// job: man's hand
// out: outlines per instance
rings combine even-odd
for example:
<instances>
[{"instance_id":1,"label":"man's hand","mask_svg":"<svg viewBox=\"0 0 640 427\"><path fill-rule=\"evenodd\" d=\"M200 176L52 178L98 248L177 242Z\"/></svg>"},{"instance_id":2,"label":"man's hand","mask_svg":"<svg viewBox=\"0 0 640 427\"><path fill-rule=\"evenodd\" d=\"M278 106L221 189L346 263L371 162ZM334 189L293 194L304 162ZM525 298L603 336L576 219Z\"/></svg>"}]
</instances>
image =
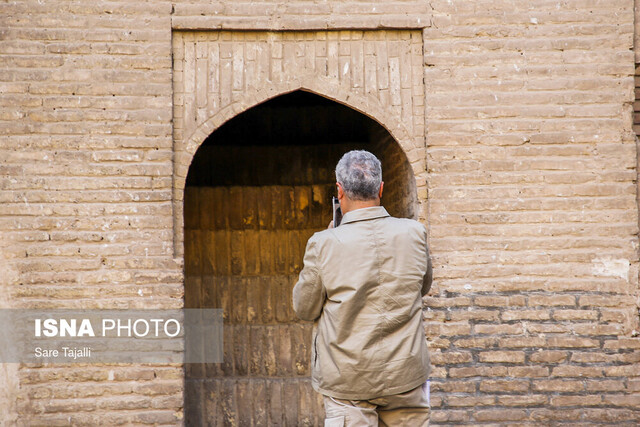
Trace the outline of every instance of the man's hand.
<instances>
[{"instance_id":1,"label":"man's hand","mask_svg":"<svg viewBox=\"0 0 640 427\"><path fill-rule=\"evenodd\" d=\"M333 221L333 219L329 224L327 228L329 229L334 228Z\"/></svg>"}]
</instances>

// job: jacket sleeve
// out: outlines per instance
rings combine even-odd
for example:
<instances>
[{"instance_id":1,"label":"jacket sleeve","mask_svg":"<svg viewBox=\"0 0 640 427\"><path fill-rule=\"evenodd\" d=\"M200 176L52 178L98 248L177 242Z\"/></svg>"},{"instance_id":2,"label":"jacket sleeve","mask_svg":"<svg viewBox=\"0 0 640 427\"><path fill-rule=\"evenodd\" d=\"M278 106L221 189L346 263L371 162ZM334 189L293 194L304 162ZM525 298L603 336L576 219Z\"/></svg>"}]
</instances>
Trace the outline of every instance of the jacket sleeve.
<instances>
[{"instance_id":1,"label":"jacket sleeve","mask_svg":"<svg viewBox=\"0 0 640 427\"><path fill-rule=\"evenodd\" d=\"M431 260L429 254L429 250L427 242L427 232L425 227L424 232L424 239L425 243L424 248L427 261L427 268L423 280L422 288L421 293L422 296L426 295L429 291L431 287L433 274Z\"/></svg>"},{"instance_id":2,"label":"jacket sleeve","mask_svg":"<svg viewBox=\"0 0 640 427\"><path fill-rule=\"evenodd\" d=\"M326 291L321 281L319 270L319 265L317 243L312 236L307 243L304 258L304 265L297 282L293 290L293 307L296 314L300 319L307 320L315 320L320 316L326 297Z\"/></svg>"}]
</instances>

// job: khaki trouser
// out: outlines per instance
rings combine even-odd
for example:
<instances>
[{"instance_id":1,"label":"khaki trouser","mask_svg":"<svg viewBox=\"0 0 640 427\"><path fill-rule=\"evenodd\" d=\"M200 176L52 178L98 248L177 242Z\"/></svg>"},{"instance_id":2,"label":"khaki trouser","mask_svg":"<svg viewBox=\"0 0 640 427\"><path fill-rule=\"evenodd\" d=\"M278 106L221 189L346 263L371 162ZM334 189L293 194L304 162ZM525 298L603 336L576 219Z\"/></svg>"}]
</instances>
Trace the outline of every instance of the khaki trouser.
<instances>
[{"instance_id":1,"label":"khaki trouser","mask_svg":"<svg viewBox=\"0 0 640 427\"><path fill-rule=\"evenodd\" d=\"M395 426L425 427L429 425L430 410L427 393L427 383L405 393L366 400L357 400L351 401L324 396L325 414L326 412L325 427L346 427Z\"/></svg>"}]
</instances>

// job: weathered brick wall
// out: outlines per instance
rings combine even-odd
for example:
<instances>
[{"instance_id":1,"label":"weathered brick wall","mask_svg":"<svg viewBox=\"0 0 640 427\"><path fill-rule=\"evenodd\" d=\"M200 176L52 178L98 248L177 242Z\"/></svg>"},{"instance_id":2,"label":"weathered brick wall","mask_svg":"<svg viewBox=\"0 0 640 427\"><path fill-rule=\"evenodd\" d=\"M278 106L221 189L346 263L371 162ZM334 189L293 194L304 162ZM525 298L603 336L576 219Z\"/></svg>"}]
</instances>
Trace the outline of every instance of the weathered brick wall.
<instances>
[{"instance_id":1,"label":"weathered brick wall","mask_svg":"<svg viewBox=\"0 0 640 427\"><path fill-rule=\"evenodd\" d=\"M0 124L1 216L0 224L3 265L3 293L11 295L13 307L180 307L183 290L181 264L172 254L171 173L172 169L171 84L171 3L28 1L0 4ZM17 413L3 412L1 417L18 420L21 425L111 425L127 423L174 424L182 418L182 370L180 366L74 365L21 366L17 375L19 390L12 389L9 398Z\"/></svg>"},{"instance_id":2,"label":"weathered brick wall","mask_svg":"<svg viewBox=\"0 0 640 427\"><path fill-rule=\"evenodd\" d=\"M291 292L299 271L306 242L310 235L330 220L330 204L325 201L332 188L331 184L320 185L203 187L187 187L185 202L185 258L186 262L185 305L189 307L221 307L225 312L224 364L188 365L187 373L185 414L188 425L282 425L318 425L321 403L311 388L309 378L311 322L297 322L291 307ZM312 202L313 206L314 217L310 217Z\"/></svg>"},{"instance_id":3,"label":"weathered brick wall","mask_svg":"<svg viewBox=\"0 0 640 427\"><path fill-rule=\"evenodd\" d=\"M174 175L172 156L182 139L173 139L172 30L321 30L332 29L423 28L424 67L416 63L411 76L424 75L425 97L412 95L411 115L425 120L426 126L406 140L417 146L407 153L416 178L422 218L427 217L436 280L425 311L434 363L433 424L592 422L637 424L640 399L638 322L637 189L636 147L632 130L634 13L632 1L577 0L528 2L435 0L428 2L221 2L44 2L32 1L0 4L0 171L0 239L3 304L12 306L173 307L182 305L183 281L180 249L173 246L182 191L173 191L175 178L185 178L190 158L174 157L183 173ZM182 420L182 368L178 366L87 366L9 366L1 375L20 388L5 394L3 417L34 425L146 423L177 424ZM391 124L383 109L336 90L339 100ZM240 112L232 107L225 118Z\"/></svg>"},{"instance_id":4,"label":"weathered brick wall","mask_svg":"<svg viewBox=\"0 0 640 427\"><path fill-rule=\"evenodd\" d=\"M223 307L225 321L224 364L187 365L185 391L185 418L187 425L318 425L321 402L311 388L309 378L311 323L298 321L291 307L291 292L301 266L306 241L313 232L325 228L331 219L330 199L334 186L327 168L349 146L335 145L297 147L293 146L234 147L233 141L223 141L224 145L201 146L190 169L189 184L185 189L185 307ZM242 127L252 126L250 118L242 121ZM279 167L258 166L269 164Z\"/></svg>"},{"instance_id":5,"label":"weathered brick wall","mask_svg":"<svg viewBox=\"0 0 640 427\"><path fill-rule=\"evenodd\" d=\"M387 211L393 216L410 218L415 219L419 219L419 204L417 199L418 195L416 190L415 179L411 166L404 153L390 135L385 130L380 130L377 135L373 138L373 147L367 148L376 155L381 161L383 172L383 194L381 202Z\"/></svg>"},{"instance_id":6,"label":"weathered brick wall","mask_svg":"<svg viewBox=\"0 0 640 427\"><path fill-rule=\"evenodd\" d=\"M640 341L633 337L638 332L636 158L630 110L633 99L632 2L548 2L520 3L502 1L487 3L435 2L432 26L425 30L430 244L434 258L436 284L428 301L429 334L434 339L434 421L453 423L502 422L637 423L640 384L638 366Z\"/></svg>"}]
</instances>

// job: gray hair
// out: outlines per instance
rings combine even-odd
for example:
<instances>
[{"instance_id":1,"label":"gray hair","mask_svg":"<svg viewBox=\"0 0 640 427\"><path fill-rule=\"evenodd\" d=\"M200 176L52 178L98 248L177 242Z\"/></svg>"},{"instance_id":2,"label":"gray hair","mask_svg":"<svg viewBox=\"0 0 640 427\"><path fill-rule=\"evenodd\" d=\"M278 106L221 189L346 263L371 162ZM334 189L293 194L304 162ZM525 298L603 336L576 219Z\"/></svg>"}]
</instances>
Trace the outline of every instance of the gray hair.
<instances>
[{"instance_id":1,"label":"gray hair","mask_svg":"<svg viewBox=\"0 0 640 427\"><path fill-rule=\"evenodd\" d=\"M382 180L382 172L381 163L376 156L369 152L364 150L352 150L343 155L336 167L335 173L337 182L341 184L347 196L353 200L371 200L377 198Z\"/></svg>"}]
</instances>

